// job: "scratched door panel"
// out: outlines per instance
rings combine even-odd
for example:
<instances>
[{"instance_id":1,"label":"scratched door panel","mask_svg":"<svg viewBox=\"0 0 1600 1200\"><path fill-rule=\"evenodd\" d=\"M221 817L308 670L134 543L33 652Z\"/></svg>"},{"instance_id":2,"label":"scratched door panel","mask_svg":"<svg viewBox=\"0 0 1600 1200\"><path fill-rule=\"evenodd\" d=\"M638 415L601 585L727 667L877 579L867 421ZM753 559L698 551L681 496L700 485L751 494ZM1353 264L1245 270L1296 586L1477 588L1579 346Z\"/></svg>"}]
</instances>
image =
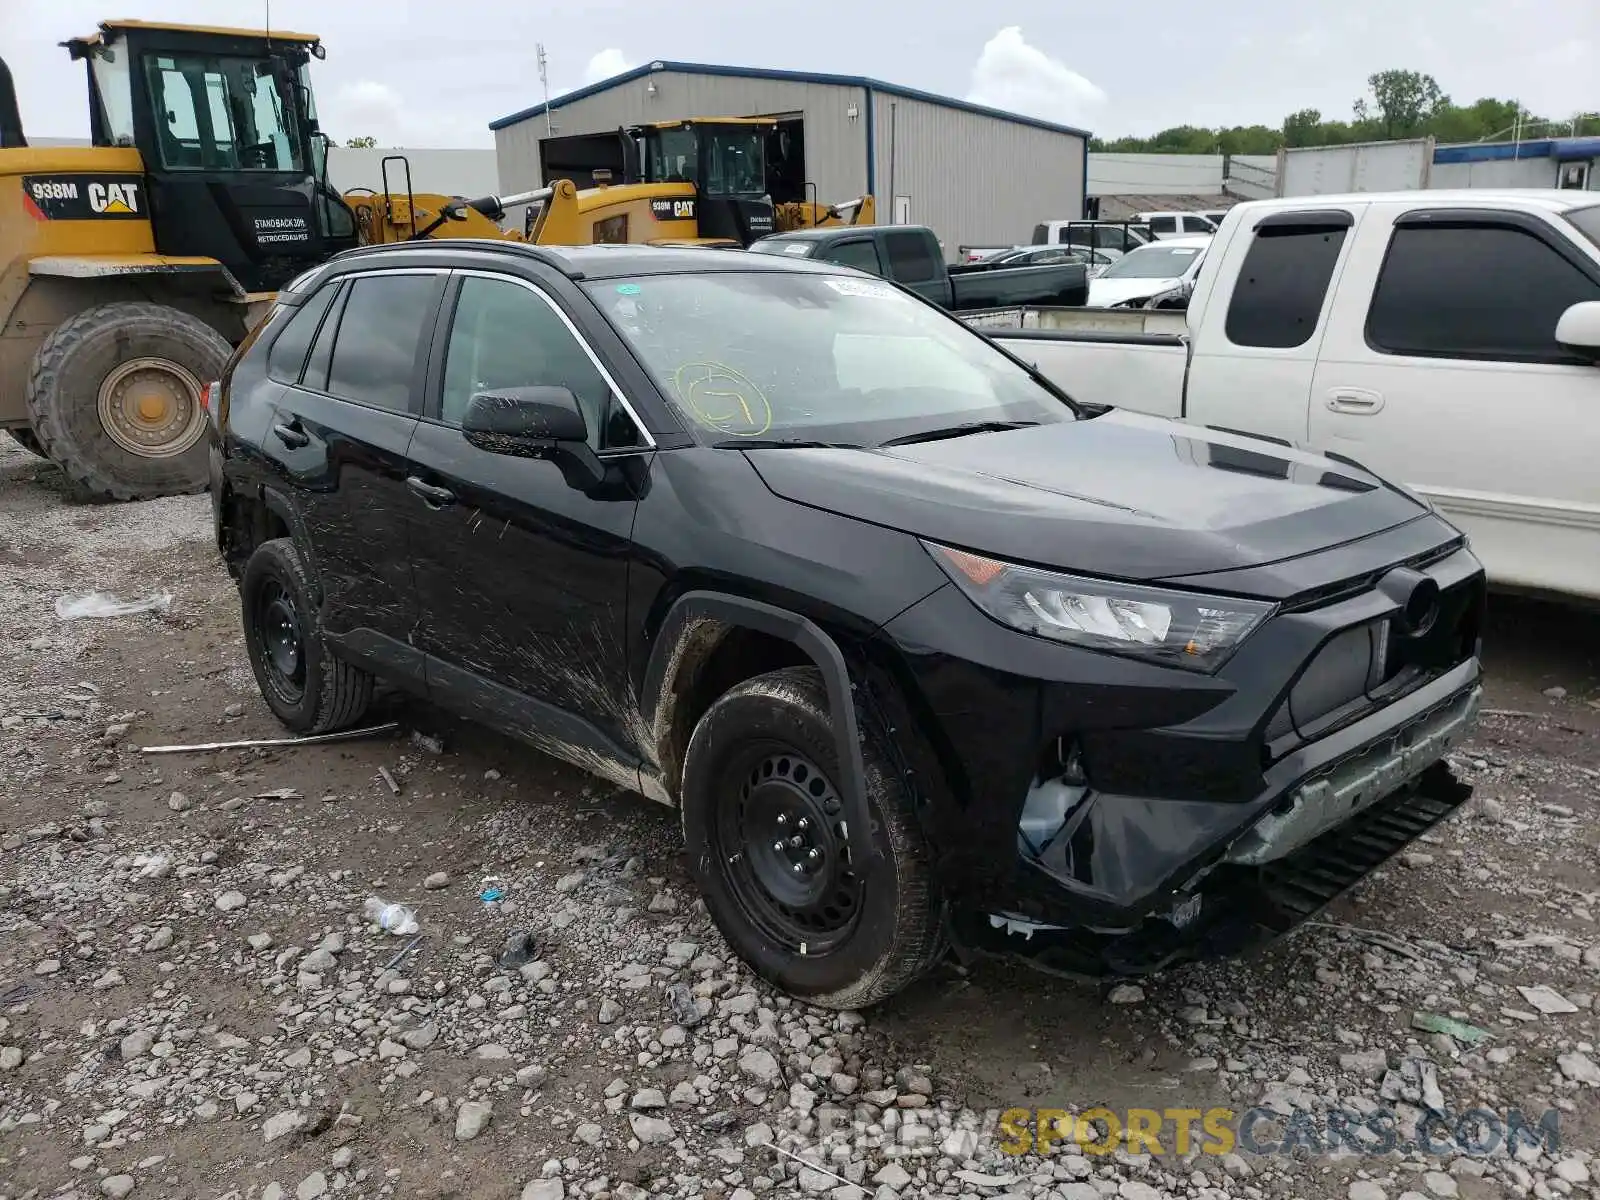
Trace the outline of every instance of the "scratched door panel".
<instances>
[{"instance_id":1,"label":"scratched door panel","mask_svg":"<svg viewBox=\"0 0 1600 1200\"><path fill-rule=\"evenodd\" d=\"M489 453L472 447L457 428L425 420L418 427L410 448L411 471L429 487L448 490L454 501L437 507L419 495L411 502L412 560L420 608L417 646L447 664L586 721L624 749L637 749L624 650L624 626L631 525L637 500L630 488L604 489L590 495L570 485L554 462ZM440 686L430 671L430 688Z\"/></svg>"}]
</instances>

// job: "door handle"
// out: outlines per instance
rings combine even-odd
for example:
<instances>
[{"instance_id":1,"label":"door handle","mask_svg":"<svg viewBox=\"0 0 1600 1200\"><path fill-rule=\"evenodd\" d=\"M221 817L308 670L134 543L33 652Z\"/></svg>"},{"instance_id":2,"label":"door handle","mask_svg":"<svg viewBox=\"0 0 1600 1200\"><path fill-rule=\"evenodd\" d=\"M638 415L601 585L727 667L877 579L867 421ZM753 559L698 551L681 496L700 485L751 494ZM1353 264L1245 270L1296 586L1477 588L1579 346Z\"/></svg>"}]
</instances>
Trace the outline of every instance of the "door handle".
<instances>
[{"instance_id":1,"label":"door handle","mask_svg":"<svg viewBox=\"0 0 1600 1200\"><path fill-rule=\"evenodd\" d=\"M440 509L454 503L456 498L454 493L445 488L431 485L414 475L406 479L407 488L418 496L432 509Z\"/></svg>"},{"instance_id":2,"label":"door handle","mask_svg":"<svg viewBox=\"0 0 1600 1200\"><path fill-rule=\"evenodd\" d=\"M299 426L298 417L286 422L280 422L272 425L272 433L286 446L293 449L303 448L309 445L310 437Z\"/></svg>"},{"instance_id":3,"label":"door handle","mask_svg":"<svg viewBox=\"0 0 1600 1200\"><path fill-rule=\"evenodd\" d=\"M1356 388L1334 388L1329 391L1325 406L1332 411L1358 415L1370 415L1379 411L1384 407L1384 398L1380 393L1366 389Z\"/></svg>"}]
</instances>

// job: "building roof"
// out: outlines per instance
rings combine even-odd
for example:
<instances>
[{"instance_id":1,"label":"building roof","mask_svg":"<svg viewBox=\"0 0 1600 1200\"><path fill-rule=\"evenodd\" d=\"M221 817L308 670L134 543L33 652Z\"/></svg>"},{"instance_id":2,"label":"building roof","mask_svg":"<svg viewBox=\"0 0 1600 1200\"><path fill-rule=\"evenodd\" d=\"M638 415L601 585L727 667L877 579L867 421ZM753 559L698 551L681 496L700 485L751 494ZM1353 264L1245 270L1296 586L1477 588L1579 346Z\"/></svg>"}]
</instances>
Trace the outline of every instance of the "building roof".
<instances>
[{"instance_id":1,"label":"building roof","mask_svg":"<svg viewBox=\"0 0 1600 1200\"><path fill-rule=\"evenodd\" d=\"M1519 159L1553 158L1564 161L1589 159L1600 156L1600 137L1568 137L1493 143L1473 143L1435 146L1433 161L1437 164L1454 164Z\"/></svg>"},{"instance_id":2,"label":"building roof","mask_svg":"<svg viewBox=\"0 0 1600 1200\"><path fill-rule=\"evenodd\" d=\"M860 88L1086 139L1092 135L1085 130L866 77L801 71L656 60L639 67L491 122L489 128L495 131L563 107L623 84L660 72L766 80Z\"/></svg>"}]
</instances>

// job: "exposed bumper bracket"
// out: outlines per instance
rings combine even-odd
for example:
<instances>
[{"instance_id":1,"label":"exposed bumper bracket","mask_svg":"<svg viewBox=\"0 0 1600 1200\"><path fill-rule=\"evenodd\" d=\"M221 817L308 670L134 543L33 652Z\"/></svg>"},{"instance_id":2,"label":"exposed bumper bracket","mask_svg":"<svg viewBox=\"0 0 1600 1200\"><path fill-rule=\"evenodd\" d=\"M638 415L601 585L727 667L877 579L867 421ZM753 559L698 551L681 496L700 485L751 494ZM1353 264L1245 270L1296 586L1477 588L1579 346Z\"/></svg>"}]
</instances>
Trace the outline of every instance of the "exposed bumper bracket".
<instances>
[{"instance_id":1,"label":"exposed bumper bracket","mask_svg":"<svg viewBox=\"0 0 1600 1200\"><path fill-rule=\"evenodd\" d=\"M1414 780L1467 735L1476 719L1482 702L1481 686L1460 694L1398 731L1395 737L1334 764L1327 771L1300 784L1291 794L1236 841L1225 856L1225 862L1242 865L1263 865L1284 857Z\"/></svg>"}]
</instances>

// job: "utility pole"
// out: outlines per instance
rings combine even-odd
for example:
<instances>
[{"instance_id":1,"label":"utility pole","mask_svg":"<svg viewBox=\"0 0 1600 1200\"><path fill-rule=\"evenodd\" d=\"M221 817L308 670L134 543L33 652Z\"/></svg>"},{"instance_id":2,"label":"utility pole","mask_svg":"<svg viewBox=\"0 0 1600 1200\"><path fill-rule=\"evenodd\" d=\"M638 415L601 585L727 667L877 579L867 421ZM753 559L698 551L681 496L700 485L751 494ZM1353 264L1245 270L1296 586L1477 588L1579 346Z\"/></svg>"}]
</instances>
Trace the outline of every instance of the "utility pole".
<instances>
[{"instance_id":1,"label":"utility pole","mask_svg":"<svg viewBox=\"0 0 1600 1200\"><path fill-rule=\"evenodd\" d=\"M547 136L553 136L553 129L548 82L547 57L543 43L537 43L536 47L538 71L542 86L547 128Z\"/></svg>"}]
</instances>

